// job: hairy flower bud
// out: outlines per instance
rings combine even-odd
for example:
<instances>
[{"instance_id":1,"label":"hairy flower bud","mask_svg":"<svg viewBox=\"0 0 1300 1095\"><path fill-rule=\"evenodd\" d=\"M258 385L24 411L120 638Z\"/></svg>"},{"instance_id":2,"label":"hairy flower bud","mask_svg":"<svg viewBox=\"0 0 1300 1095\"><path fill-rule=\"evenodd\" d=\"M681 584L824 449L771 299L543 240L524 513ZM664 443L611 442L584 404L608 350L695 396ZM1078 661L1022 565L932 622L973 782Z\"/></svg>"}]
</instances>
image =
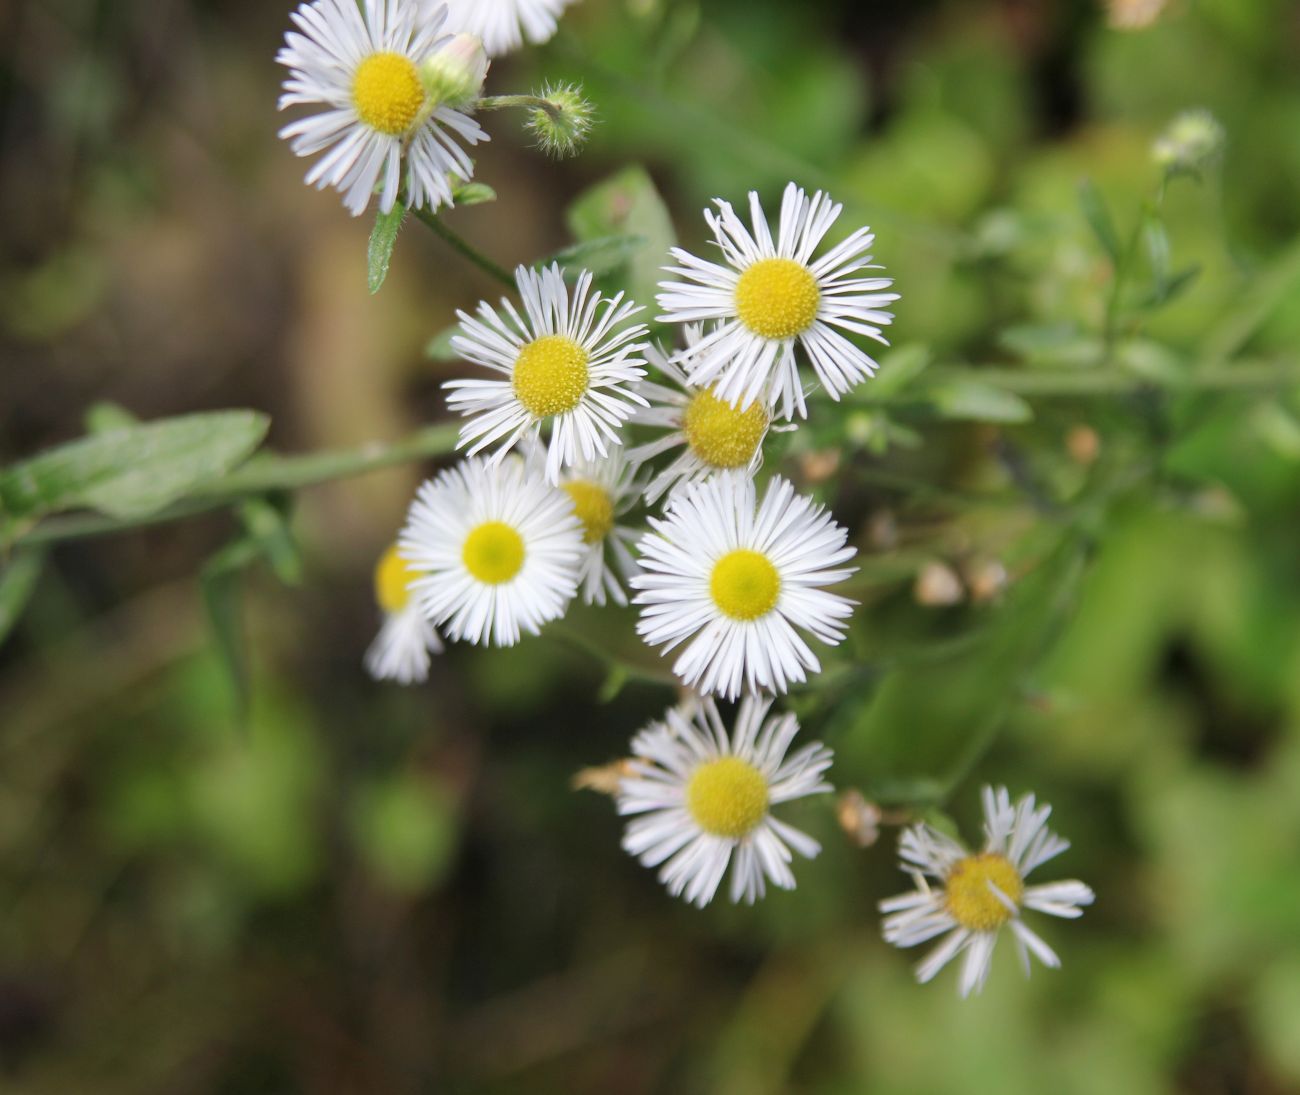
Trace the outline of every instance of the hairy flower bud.
<instances>
[{"instance_id":1,"label":"hairy flower bud","mask_svg":"<svg viewBox=\"0 0 1300 1095\"><path fill-rule=\"evenodd\" d=\"M581 95L581 88L575 85L548 85L535 96L545 103L531 109L526 126L536 136L539 147L558 158L575 154L586 141L594 120L594 107Z\"/></svg>"}]
</instances>

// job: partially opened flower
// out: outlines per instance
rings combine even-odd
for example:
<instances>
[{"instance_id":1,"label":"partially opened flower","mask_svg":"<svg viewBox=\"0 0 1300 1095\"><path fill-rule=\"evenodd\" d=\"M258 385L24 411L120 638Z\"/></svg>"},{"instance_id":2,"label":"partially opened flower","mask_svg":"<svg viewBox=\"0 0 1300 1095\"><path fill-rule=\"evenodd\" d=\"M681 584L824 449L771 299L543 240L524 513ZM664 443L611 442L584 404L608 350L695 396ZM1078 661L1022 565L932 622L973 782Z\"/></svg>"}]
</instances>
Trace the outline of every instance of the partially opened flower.
<instances>
[{"instance_id":1,"label":"partially opened flower","mask_svg":"<svg viewBox=\"0 0 1300 1095\"><path fill-rule=\"evenodd\" d=\"M1029 872L1069 848L1069 843L1052 833L1045 824L1051 810L1045 805L1035 811L1034 795L1025 795L1013 806L1006 788L984 787L982 795L986 839L982 851L973 854L953 839L922 823L906 829L900 839L900 856L917 889L881 902L884 939L898 947L910 947L940 936L945 937L916 968L917 981L928 982L949 962L965 953L958 986L962 997L983 988L1000 931L1006 926L1012 932L1025 974L1029 975L1031 953L1051 969L1061 965L1058 956L1021 918L1025 909L1065 918L1078 918L1095 897L1090 887L1076 880L1029 886L1024 882Z\"/></svg>"},{"instance_id":2,"label":"partially opened flower","mask_svg":"<svg viewBox=\"0 0 1300 1095\"><path fill-rule=\"evenodd\" d=\"M629 548L642 533L620 523L620 519L636 502L640 495L635 466L629 463L623 448L611 450L609 456L590 461L579 461L561 477L560 487L569 496L583 528L584 553L579 572L579 586L585 603L605 605L607 597L620 606L627 605L627 597L619 578L627 579L639 570Z\"/></svg>"},{"instance_id":3,"label":"partially opened flower","mask_svg":"<svg viewBox=\"0 0 1300 1095\"><path fill-rule=\"evenodd\" d=\"M409 567L394 544L387 549L377 564L374 576L375 597L384 617L379 633L366 652L364 665L375 679L409 684L425 680L430 666L430 655L443 652L443 644L433 626L426 620L415 599L411 585L419 573Z\"/></svg>"},{"instance_id":4,"label":"partially opened flower","mask_svg":"<svg viewBox=\"0 0 1300 1095\"><path fill-rule=\"evenodd\" d=\"M474 166L461 145L489 139L471 116L431 100L421 77L421 67L452 39L439 36L446 11L425 0L366 0L361 8L354 0L315 0L300 6L290 17L302 33L290 30L275 60L291 70L278 106L319 105L324 110L289 124L280 131L300 157L323 154L306 175L307 182L321 188L331 185L343 193L345 206L356 216L363 212L381 182L380 210L392 210L402 185L404 162L407 205L434 208L452 201L452 176L471 179Z\"/></svg>"},{"instance_id":5,"label":"partially opened flower","mask_svg":"<svg viewBox=\"0 0 1300 1095\"><path fill-rule=\"evenodd\" d=\"M649 402L649 408L637 412L633 421L667 431L659 437L631 450L628 458L641 464L680 447L681 451L648 483L644 497L651 505L680 483L695 482L712 474L734 474L751 478L762 461L762 444L771 422L768 408L760 401L743 410L721 399L709 388L692 386L678 361L652 346L646 350L647 359L675 385L670 387L647 381L637 389ZM678 357L687 361L701 334L697 326L687 325L687 349Z\"/></svg>"},{"instance_id":6,"label":"partially opened flower","mask_svg":"<svg viewBox=\"0 0 1300 1095\"><path fill-rule=\"evenodd\" d=\"M712 387L718 397L744 408L762 400L780 407L782 417L806 414L805 393L797 362L795 346L801 347L816 377L835 400L875 372L876 363L845 334L857 334L887 345L880 329L892 322L892 314L882 309L899 296L887 291L892 279L859 276L871 267L872 232L863 227L815 260L812 255L843 209L820 191L810 198L792 182L784 191L777 236L774 241L757 194L750 192L752 234L728 202L717 200L718 213L704 212L726 265L710 262L677 247L671 252L678 265L665 269L680 280L663 281L658 299L665 321L706 323L709 328L688 359L691 383Z\"/></svg>"},{"instance_id":7,"label":"partially opened flower","mask_svg":"<svg viewBox=\"0 0 1300 1095\"><path fill-rule=\"evenodd\" d=\"M549 40L556 31L559 17L573 0L448 0L450 27L468 32L481 38L489 55L496 56L518 49L526 37L531 44L541 44Z\"/></svg>"},{"instance_id":8,"label":"partially opened flower","mask_svg":"<svg viewBox=\"0 0 1300 1095\"><path fill-rule=\"evenodd\" d=\"M639 591L634 602L643 607L637 630L648 643L671 650L684 642L688 644L672 668L688 686L734 699L742 689L784 692L792 681L802 681L821 664L799 632L803 631L830 645L841 641L852 602L823 588L846 579L855 568L842 566L856 554L846 543L847 533L827 513L781 478L772 479L759 506L753 481L721 475L677 490L670 498L665 518L648 518L653 529L638 544L641 573L629 583Z\"/></svg>"},{"instance_id":9,"label":"partially opened flower","mask_svg":"<svg viewBox=\"0 0 1300 1095\"><path fill-rule=\"evenodd\" d=\"M421 575L410 585L426 618L454 639L505 646L517 643L523 630L536 635L544 623L562 616L577 587L578 569L583 556L582 528L568 496L529 470L521 459L490 465L481 460L467 460L424 483L410 509L399 543L402 555Z\"/></svg>"},{"instance_id":10,"label":"partially opened flower","mask_svg":"<svg viewBox=\"0 0 1300 1095\"><path fill-rule=\"evenodd\" d=\"M592 290L592 274L583 270L570 294L558 263L539 272L520 266L515 273L524 309L523 317L508 300L501 300L501 314L482 301L474 318L460 311L461 332L451 343L465 359L496 372L502 379L467 379L445 382L449 405L469 419L462 425L459 444L473 455L491 446L498 458L526 437L541 438L546 450L546 476L558 483L560 468L607 455L611 447L621 444L620 427L645 400L634 391L644 374L644 360L639 356L645 325L627 323L641 309L618 294L610 299Z\"/></svg>"},{"instance_id":11,"label":"partially opened flower","mask_svg":"<svg viewBox=\"0 0 1300 1095\"><path fill-rule=\"evenodd\" d=\"M792 713L765 718L773 700L747 695L736 712L734 731L729 734L712 698L672 709L633 738L631 773L620 781L616 804L621 815L639 815L628 824L622 846L648 867L662 866L658 874L671 893L702 907L711 900L731 863L730 900L751 903L764 895L767 880L782 889L793 889L792 850L809 859L821 851L817 841L772 816L771 808L781 803L832 790L822 777L832 762L832 751L815 742L786 757L799 726Z\"/></svg>"}]
</instances>

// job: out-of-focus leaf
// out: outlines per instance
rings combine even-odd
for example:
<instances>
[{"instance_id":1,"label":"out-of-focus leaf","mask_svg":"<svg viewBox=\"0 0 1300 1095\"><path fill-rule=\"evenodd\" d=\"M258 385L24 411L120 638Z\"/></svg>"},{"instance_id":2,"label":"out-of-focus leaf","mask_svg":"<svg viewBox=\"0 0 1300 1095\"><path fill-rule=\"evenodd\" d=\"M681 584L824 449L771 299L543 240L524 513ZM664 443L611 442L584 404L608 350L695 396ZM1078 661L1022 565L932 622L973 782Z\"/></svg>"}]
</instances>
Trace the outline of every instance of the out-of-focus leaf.
<instances>
[{"instance_id":1,"label":"out-of-focus leaf","mask_svg":"<svg viewBox=\"0 0 1300 1095\"><path fill-rule=\"evenodd\" d=\"M1033 419L1033 410L1027 402L1014 393L973 380L949 380L927 391L928 400L940 416L944 418L1010 424L1023 423Z\"/></svg>"},{"instance_id":2,"label":"out-of-focus leaf","mask_svg":"<svg viewBox=\"0 0 1300 1095\"><path fill-rule=\"evenodd\" d=\"M85 415L85 428L88 434L97 434L110 432L114 430L132 427L138 424L139 420L127 410L116 403L105 401L96 403L89 408Z\"/></svg>"},{"instance_id":3,"label":"out-of-focus leaf","mask_svg":"<svg viewBox=\"0 0 1300 1095\"><path fill-rule=\"evenodd\" d=\"M474 181L458 185L453 190L453 205L458 206L470 206L497 201L497 194L493 188L485 183Z\"/></svg>"},{"instance_id":4,"label":"out-of-focus leaf","mask_svg":"<svg viewBox=\"0 0 1300 1095\"><path fill-rule=\"evenodd\" d=\"M262 442L269 424L267 416L251 411L241 410L196 414L111 430L60 446L0 472L0 506L12 516L29 517L85 506L115 517L137 517L153 513L202 484L227 472L250 454Z\"/></svg>"},{"instance_id":5,"label":"out-of-focus leaf","mask_svg":"<svg viewBox=\"0 0 1300 1095\"><path fill-rule=\"evenodd\" d=\"M675 240L675 234L669 213L646 170L639 166L631 166L583 193L568 209L567 220L577 242L583 244L614 237L639 237L645 243L626 254L624 283L631 298L641 305L652 305L661 269Z\"/></svg>"},{"instance_id":6,"label":"out-of-focus leaf","mask_svg":"<svg viewBox=\"0 0 1300 1095\"><path fill-rule=\"evenodd\" d=\"M633 235L619 235L598 238L570 246L535 264L543 267L557 261L572 276L584 268L599 277L625 268L635 253L646 246L645 237Z\"/></svg>"},{"instance_id":7,"label":"out-of-focus leaf","mask_svg":"<svg viewBox=\"0 0 1300 1095\"><path fill-rule=\"evenodd\" d=\"M1138 376L1164 387L1177 387L1189 379L1188 370L1176 353L1162 343L1147 339L1131 339L1118 344L1115 353L1115 360L1117 364Z\"/></svg>"},{"instance_id":8,"label":"out-of-focus leaf","mask_svg":"<svg viewBox=\"0 0 1300 1095\"><path fill-rule=\"evenodd\" d=\"M933 357L931 349L923 343L910 343L891 349L880 357L878 373L869 383L856 390L871 398L887 398L902 391L931 364Z\"/></svg>"},{"instance_id":9,"label":"out-of-focus leaf","mask_svg":"<svg viewBox=\"0 0 1300 1095\"><path fill-rule=\"evenodd\" d=\"M353 801L349 819L353 837L369 866L393 888L404 893L419 893L437 882L445 872L455 845L455 826L453 810L447 794L427 779L409 773L387 782L362 787Z\"/></svg>"},{"instance_id":10,"label":"out-of-focus leaf","mask_svg":"<svg viewBox=\"0 0 1300 1095\"><path fill-rule=\"evenodd\" d=\"M253 498L242 503L239 508L240 516L246 530L278 578L287 585L296 586L301 584L303 574L302 559L289 525L286 509L265 498Z\"/></svg>"},{"instance_id":11,"label":"out-of-focus leaf","mask_svg":"<svg viewBox=\"0 0 1300 1095\"><path fill-rule=\"evenodd\" d=\"M211 558L201 572L200 579L204 603L220 657L234 695L237 716L241 724L246 721L250 702L250 674L241 617L241 580L244 571L261 553L258 543L246 538L233 541Z\"/></svg>"},{"instance_id":12,"label":"out-of-focus leaf","mask_svg":"<svg viewBox=\"0 0 1300 1095\"><path fill-rule=\"evenodd\" d=\"M0 571L0 644L7 637L20 617L36 587L43 565L43 555L38 551L21 551L14 554Z\"/></svg>"},{"instance_id":13,"label":"out-of-focus leaf","mask_svg":"<svg viewBox=\"0 0 1300 1095\"><path fill-rule=\"evenodd\" d=\"M1073 324L1027 324L1008 327L997 335L999 344L1024 362L1035 365L1059 367L1084 367L1099 364L1104 357L1104 348L1100 339L1081 331Z\"/></svg>"},{"instance_id":14,"label":"out-of-focus leaf","mask_svg":"<svg viewBox=\"0 0 1300 1095\"><path fill-rule=\"evenodd\" d=\"M405 206L398 201L388 213L378 212L369 242L368 253L368 281L369 291L373 294L378 292L387 277L393 252L399 232L407 211Z\"/></svg>"},{"instance_id":15,"label":"out-of-focus leaf","mask_svg":"<svg viewBox=\"0 0 1300 1095\"><path fill-rule=\"evenodd\" d=\"M434 361L443 362L460 361L460 356L452 345L452 338L460 332L459 324L455 324L444 329L429 340L424 349L425 356Z\"/></svg>"},{"instance_id":16,"label":"out-of-focus leaf","mask_svg":"<svg viewBox=\"0 0 1300 1095\"><path fill-rule=\"evenodd\" d=\"M1099 242L1116 267L1120 266L1122 250L1118 234L1105 202L1095 184L1089 179L1084 179L1079 186L1079 201L1082 212Z\"/></svg>"}]
</instances>

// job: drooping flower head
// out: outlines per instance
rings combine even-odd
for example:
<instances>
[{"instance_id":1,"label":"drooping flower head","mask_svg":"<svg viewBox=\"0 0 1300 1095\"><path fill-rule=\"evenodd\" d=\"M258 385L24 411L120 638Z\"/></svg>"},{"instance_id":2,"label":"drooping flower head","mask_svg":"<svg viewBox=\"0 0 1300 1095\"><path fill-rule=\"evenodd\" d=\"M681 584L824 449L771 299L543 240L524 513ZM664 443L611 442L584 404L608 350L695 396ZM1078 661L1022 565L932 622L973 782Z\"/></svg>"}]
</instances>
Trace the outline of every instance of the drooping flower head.
<instances>
[{"instance_id":1,"label":"drooping flower head","mask_svg":"<svg viewBox=\"0 0 1300 1095\"><path fill-rule=\"evenodd\" d=\"M1069 843L1046 828L1050 806L1035 809L1034 795L1025 795L1013 805L1005 788L984 787L982 797L986 841L981 851L973 854L956 841L923 823L907 828L900 838L901 867L913 877L916 890L881 902L884 939L898 947L911 947L939 936L945 937L916 968L917 981L928 982L949 962L965 953L958 988L963 997L983 989L998 936L1005 926L1012 932L1026 976L1030 970L1030 953L1051 969L1061 965L1058 956L1021 918L1025 909L1065 918L1077 918L1094 899L1093 891L1079 880L1029 886L1024 880L1032 870L1069 848Z\"/></svg>"},{"instance_id":2,"label":"drooping flower head","mask_svg":"<svg viewBox=\"0 0 1300 1095\"><path fill-rule=\"evenodd\" d=\"M557 483L561 468L602 457L621 442L619 428L645 400L634 391L644 374L644 360L639 356L645 325L627 323L641 309L618 294L610 299L592 290L592 274L582 271L571 294L558 263L538 272L521 266L515 272L525 315L503 298L500 313L482 301L474 318L460 311L461 332L451 343L465 359L496 372L502 379L468 379L445 382L449 406L466 416L458 442L473 455L491 446L498 458L526 437L542 438L546 449L546 476Z\"/></svg>"},{"instance_id":3,"label":"drooping flower head","mask_svg":"<svg viewBox=\"0 0 1300 1095\"><path fill-rule=\"evenodd\" d=\"M523 630L536 635L544 623L562 616L577 587L578 568L583 556L583 532L568 496L528 469L521 459L513 458L496 465L470 458L421 486L399 540L401 554L421 575L410 585L426 618L453 639L508 647L517 642Z\"/></svg>"},{"instance_id":4,"label":"drooping flower head","mask_svg":"<svg viewBox=\"0 0 1300 1095\"><path fill-rule=\"evenodd\" d=\"M714 474L730 474L751 477L762 462L762 444L770 424L770 410L760 401L743 410L719 398L711 388L693 386L678 361L651 345L646 352L648 362L674 384L670 387L647 381L637 389L649 402L649 408L637 412L633 421L668 431L661 436L630 451L629 459L643 464L672 449L682 449L669 464L647 484L645 499L651 505L679 484L695 482ZM686 360L702 334L696 325L686 326L687 347L682 356Z\"/></svg>"},{"instance_id":5,"label":"drooping flower head","mask_svg":"<svg viewBox=\"0 0 1300 1095\"><path fill-rule=\"evenodd\" d=\"M375 569L374 580L375 598L384 616L380 631L366 653L364 666L376 680L392 680L405 685L425 680L430 666L430 655L442 653L443 645L435 629L423 616L411 587L418 575L399 554L397 546L393 544L382 555Z\"/></svg>"},{"instance_id":6,"label":"drooping flower head","mask_svg":"<svg viewBox=\"0 0 1300 1095\"><path fill-rule=\"evenodd\" d=\"M805 393L797 362L796 347L801 348L817 379L835 400L875 372L876 363L844 334L857 334L887 344L880 329L892 322L892 314L881 309L899 297L888 290L892 279L859 276L871 267L872 232L863 227L816 259L812 255L843 209L820 191L810 198L792 182L784 192L777 235L774 241L757 193L750 192L752 233L726 201L717 200L718 212L704 211L725 264L708 261L677 247L671 252L678 265L665 268L677 280L662 281L658 298L665 322L701 322L709 327L689 357L689 378L693 384L712 387L718 397L744 408L762 400L779 406L782 417L806 416Z\"/></svg>"},{"instance_id":7,"label":"drooping flower head","mask_svg":"<svg viewBox=\"0 0 1300 1095\"><path fill-rule=\"evenodd\" d=\"M420 70L451 38L439 36L446 10L426 0L365 0L360 8L354 0L316 0L301 5L290 17L299 30L289 32L275 60L290 69L278 106L319 105L324 110L291 123L280 130L298 156L321 156L308 172L305 181L320 188L336 187L354 216L363 212L381 181L380 210L391 211L402 186L405 163L406 202L412 207L436 207L452 201L452 175L468 181L474 166L460 143L472 145L489 138L472 118L429 97Z\"/></svg>"},{"instance_id":8,"label":"drooping flower head","mask_svg":"<svg viewBox=\"0 0 1300 1095\"><path fill-rule=\"evenodd\" d=\"M759 505L753 481L722 475L677 490L670 498L664 519L648 518L653 530L638 543L641 573L629 583L639 591L634 601L643 607L637 629L647 643L669 649L688 643L672 669L689 687L734 699L742 689L784 692L792 681L804 681L808 671L820 671L820 662L799 632L803 631L830 645L841 641L852 602L823 588L846 579L855 568L843 566L856 554L846 543L847 531L808 498L796 495L789 481L773 478Z\"/></svg>"},{"instance_id":9,"label":"drooping flower head","mask_svg":"<svg viewBox=\"0 0 1300 1095\"><path fill-rule=\"evenodd\" d=\"M449 0L449 26L457 30L464 30L482 39L489 56L496 56L516 50L523 44L525 36L530 43L536 45L546 42L555 34L560 16L572 0Z\"/></svg>"},{"instance_id":10,"label":"drooping flower head","mask_svg":"<svg viewBox=\"0 0 1300 1095\"><path fill-rule=\"evenodd\" d=\"M560 487L569 497L583 528L584 553L579 572L579 586L585 603L605 605L607 598L622 607L628 603L619 575L625 580L640 571L629 549L642 532L622 524L621 519L640 497L640 485L636 480L636 467L629 462L624 449L612 449L609 456L590 461L580 461L561 476Z\"/></svg>"},{"instance_id":11,"label":"drooping flower head","mask_svg":"<svg viewBox=\"0 0 1300 1095\"><path fill-rule=\"evenodd\" d=\"M764 896L767 880L782 889L793 889L792 850L809 859L821 851L817 841L772 816L771 808L781 803L832 790L822 777L832 762L832 751L815 742L786 757L799 726L793 714L766 716L773 700L747 694L736 712L734 731L729 734L713 700L692 701L687 707L672 709L633 738L631 772L621 780L616 802L620 815L638 815L628 824L622 846L649 868L662 865L658 876L673 894L702 907L711 900L731 863L730 900L751 903Z\"/></svg>"}]
</instances>

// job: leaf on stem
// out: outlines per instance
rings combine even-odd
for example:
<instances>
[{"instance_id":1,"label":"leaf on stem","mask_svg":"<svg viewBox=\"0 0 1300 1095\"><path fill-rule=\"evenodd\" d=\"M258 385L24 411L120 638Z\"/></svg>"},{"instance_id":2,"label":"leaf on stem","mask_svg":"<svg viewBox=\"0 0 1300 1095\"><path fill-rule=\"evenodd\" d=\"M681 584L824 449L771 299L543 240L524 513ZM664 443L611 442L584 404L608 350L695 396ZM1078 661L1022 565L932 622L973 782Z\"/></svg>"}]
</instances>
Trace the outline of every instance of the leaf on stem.
<instances>
[{"instance_id":1,"label":"leaf on stem","mask_svg":"<svg viewBox=\"0 0 1300 1095\"><path fill-rule=\"evenodd\" d=\"M1079 199L1081 210L1099 242L1116 267L1120 265L1122 249L1118 233L1101 193L1091 179L1083 179L1079 186Z\"/></svg>"},{"instance_id":2,"label":"leaf on stem","mask_svg":"<svg viewBox=\"0 0 1300 1095\"><path fill-rule=\"evenodd\" d=\"M200 581L204 604L217 646L217 650L232 689L238 721L246 724L251 699L250 676L241 612L241 582L244 570L262 554L259 547L252 539L242 538L229 544L210 559L201 572Z\"/></svg>"},{"instance_id":3,"label":"leaf on stem","mask_svg":"<svg viewBox=\"0 0 1300 1095\"><path fill-rule=\"evenodd\" d=\"M0 643L7 637L21 616L36 586L43 567L44 554L38 550L16 552L0 572Z\"/></svg>"},{"instance_id":4,"label":"leaf on stem","mask_svg":"<svg viewBox=\"0 0 1300 1095\"><path fill-rule=\"evenodd\" d=\"M378 212L369 242L368 253L368 286L371 294L377 293L387 277L395 244L407 211L404 205L398 201L388 213Z\"/></svg>"},{"instance_id":5,"label":"leaf on stem","mask_svg":"<svg viewBox=\"0 0 1300 1095\"><path fill-rule=\"evenodd\" d=\"M624 273L623 284L633 300L644 305L652 304L665 257L676 241L670 214L647 171L642 166L631 166L584 192L568 209L567 222L578 244L594 244L600 240L605 248L610 237L639 238L641 244L627 245L620 268Z\"/></svg>"}]
</instances>

